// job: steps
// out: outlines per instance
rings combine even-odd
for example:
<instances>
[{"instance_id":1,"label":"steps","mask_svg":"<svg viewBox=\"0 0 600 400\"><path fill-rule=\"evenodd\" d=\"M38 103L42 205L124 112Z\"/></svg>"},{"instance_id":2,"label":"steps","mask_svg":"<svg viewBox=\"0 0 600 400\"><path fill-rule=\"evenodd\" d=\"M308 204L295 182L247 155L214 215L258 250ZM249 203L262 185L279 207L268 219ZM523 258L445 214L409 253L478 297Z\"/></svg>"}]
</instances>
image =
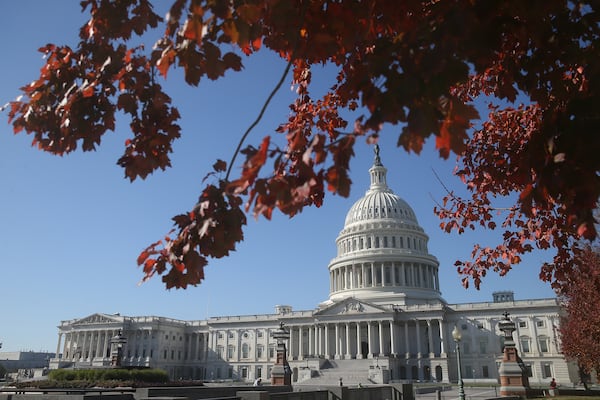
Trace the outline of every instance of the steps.
<instances>
[{"instance_id":1,"label":"steps","mask_svg":"<svg viewBox=\"0 0 600 400\"><path fill-rule=\"evenodd\" d=\"M369 369L371 365L371 360L328 360L319 371L315 371L319 374L309 379L293 384L304 385L335 386L340 385L340 378L342 378L342 382L344 386L353 386L374 384L369 379Z\"/></svg>"}]
</instances>

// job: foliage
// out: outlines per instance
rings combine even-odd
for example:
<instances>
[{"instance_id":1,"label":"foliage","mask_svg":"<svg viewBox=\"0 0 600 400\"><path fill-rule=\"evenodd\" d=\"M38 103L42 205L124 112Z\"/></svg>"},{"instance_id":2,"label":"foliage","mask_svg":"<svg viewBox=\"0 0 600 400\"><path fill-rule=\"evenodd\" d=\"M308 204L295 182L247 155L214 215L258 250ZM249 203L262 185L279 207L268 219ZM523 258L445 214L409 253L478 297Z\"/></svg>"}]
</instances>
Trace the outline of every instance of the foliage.
<instances>
[{"instance_id":1,"label":"foliage","mask_svg":"<svg viewBox=\"0 0 600 400\"><path fill-rule=\"evenodd\" d=\"M87 370L83 369L57 369L50 371L48 377L50 381L67 382L85 382L92 383L100 381L127 381L153 383L163 383L169 380L168 375L165 371L154 369L91 369ZM75 383L76 387L81 387L79 383Z\"/></svg>"},{"instance_id":2,"label":"foliage","mask_svg":"<svg viewBox=\"0 0 600 400\"><path fill-rule=\"evenodd\" d=\"M559 287L569 274L576 239L596 237L591 213L600 193L599 171L600 111L599 4L590 0L389 1L269 0L230 1L174 0L165 20L157 16L148 0L85 0L80 3L91 19L80 29L77 49L49 44L39 50L47 57L39 78L22 88L24 98L10 103L9 118L16 132L31 133L34 145L53 154L95 150L106 131L115 129L115 114L122 113L130 119L131 135L118 162L132 181L169 166L173 141L180 137L179 113L159 82L176 66L183 68L186 83L196 86L205 78L218 80L228 71L240 71L243 59L261 51L273 51L289 63L297 96L288 119L275 130L286 140L280 147L267 135L255 146L243 143L253 127L244 133L230 163L217 159L207 184L193 209L174 218L175 228L166 238L149 246L137 259L147 279L159 273L168 288L200 284L208 259L227 256L243 238L246 211L269 219L275 209L292 217L306 206L320 206L327 191L347 197L350 188L349 165L357 138L363 137L374 144L384 125L399 125L398 145L408 151L421 152L424 140L432 136L441 157L460 154L463 166L457 172L471 192L471 199L461 198L451 191L436 211L446 232L497 227L495 214L503 214L503 241L496 247L474 247L471 261L457 262L458 270L477 286L489 269L505 274L534 248L556 249L554 262L543 266L540 277ZM325 63L337 68L337 78L322 98L311 97L311 66ZM165 31L149 52L143 47L129 47L130 38L160 27ZM471 130L479 116L473 104L478 99L490 102L490 113L479 130ZM517 194L516 202L502 211L496 206L495 199ZM229 178L238 154L245 156L239 177ZM341 117L341 111L354 111L354 124ZM511 104L521 98L527 105Z\"/></svg>"},{"instance_id":3,"label":"foliage","mask_svg":"<svg viewBox=\"0 0 600 400\"><path fill-rule=\"evenodd\" d=\"M569 279L562 287L561 297L567 315L562 319L561 330L562 352L569 358L576 361L582 371L588 374L595 372L600 379L600 311L597 306L600 302L600 249L588 246L577 256L575 269L578 273L569 275Z\"/></svg>"}]
</instances>

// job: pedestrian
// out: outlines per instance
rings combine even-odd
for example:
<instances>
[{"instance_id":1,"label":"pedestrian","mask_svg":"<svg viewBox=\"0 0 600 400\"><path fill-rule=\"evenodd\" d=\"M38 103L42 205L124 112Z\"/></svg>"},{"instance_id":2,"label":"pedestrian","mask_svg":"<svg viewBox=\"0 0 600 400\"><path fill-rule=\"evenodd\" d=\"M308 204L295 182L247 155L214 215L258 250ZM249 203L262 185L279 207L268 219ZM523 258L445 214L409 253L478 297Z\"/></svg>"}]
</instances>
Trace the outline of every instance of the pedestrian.
<instances>
[{"instance_id":1,"label":"pedestrian","mask_svg":"<svg viewBox=\"0 0 600 400\"><path fill-rule=\"evenodd\" d=\"M555 378L552 378L551 383L550 381L550 386L549 395L552 397L556 396L556 392L557 384Z\"/></svg>"},{"instance_id":2,"label":"pedestrian","mask_svg":"<svg viewBox=\"0 0 600 400\"><path fill-rule=\"evenodd\" d=\"M260 378L256 378L258 379L255 379L253 386L261 386L262 379Z\"/></svg>"}]
</instances>

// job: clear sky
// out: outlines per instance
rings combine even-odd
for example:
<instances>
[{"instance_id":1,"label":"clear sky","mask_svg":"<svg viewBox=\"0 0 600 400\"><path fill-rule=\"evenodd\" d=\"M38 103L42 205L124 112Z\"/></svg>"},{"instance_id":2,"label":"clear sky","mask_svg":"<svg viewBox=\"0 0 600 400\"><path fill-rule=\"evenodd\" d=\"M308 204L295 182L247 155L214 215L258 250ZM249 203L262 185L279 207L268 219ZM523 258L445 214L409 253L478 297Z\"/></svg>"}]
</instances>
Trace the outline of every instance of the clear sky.
<instances>
[{"instance_id":1,"label":"clear sky","mask_svg":"<svg viewBox=\"0 0 600 400\"><path fill-rule=\"evenodd\" d=\"M328 296L329 282L327 266L336 253L335 240L343 225L347 209L366 192L369 181L368 169L373 161L373 149L361 141L352 164L353 189L349 199L328 195L321 209L308 209L291 220L277 213L272 221L248 219L246 239L232 256L212 263L206 269L206 280L196 288L166 291L159 277L138 286L143 274L135 262L141 250L167 233L173 227L170 218L191 208L202 188L202 179L218 157L228 161L239 139L256 116L285 66L267 53L244 61L246 68L217 82L202 81L199 88L190 88L182 83L180 71L171 72L165 85L182 115L182 137L175 145L172 168L131 184L116 163L130 134L126 120L109 133L97 152L72 154L59 158L31 148L31 136L13 134L4 111L0 127L0 332L1 351L39 350L55 351L59 322L79 318L98 312L128 315L153 315L192 320L212 316L272 313L276 304L289 304L296 310L313 309ZM462 288L453 261L467 258L476 240L490 241L502 233L481 232L460 236L442 233L432 209L445 193L433 171L452 189L462 190L460 182L452 175L455 160L441 161L430 145L421 156L410 155L395 146L400 127L386 127L380 144L382 161L388 169L388 185L412 206L422 227L430 235L429 251L439 259L442 294L449 303L491 301L493 290L513 290L517 299L553 297L552 290L538 279L539 265L548 257L538 252L502 279L490 273L479 290ZM79 27L85 20L77 1L52 1L23 0L0 2L0 105L19 96L18 88L37 78L43 61L37 49L48 42L75 45ZM293 94L287 84L275 99L262 123L255 129L248 142L256 144L285 120ZM330 75L316 71L316 82L325 82Z\"/></svg>"}]
</instances>

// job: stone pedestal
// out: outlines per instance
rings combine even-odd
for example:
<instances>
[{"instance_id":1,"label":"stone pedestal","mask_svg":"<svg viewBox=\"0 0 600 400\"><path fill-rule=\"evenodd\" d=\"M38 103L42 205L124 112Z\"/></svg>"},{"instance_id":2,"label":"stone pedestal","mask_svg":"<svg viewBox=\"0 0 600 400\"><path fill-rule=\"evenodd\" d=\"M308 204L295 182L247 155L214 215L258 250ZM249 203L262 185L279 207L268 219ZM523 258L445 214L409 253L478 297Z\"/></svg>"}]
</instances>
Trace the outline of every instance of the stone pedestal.
<instances>
[{"instance_id":1,"label":"stone pedestal","mask_svg":"<svg viewBox=\"0 0 600 400\"><path fill-rule=\"evenodd\" d=\"M504 352L502 361L500 365L499 372L501 386L500 391L500 396L519 396L526 397L529 386L527 371L518 354L512 334L516 329L515 323L508 318L508 313L505 313L505 318L499 322L499 328L504 334Z\"/></svg>"},{"instance_id":2,"label":"stone pedestal","mask_svg":"<svg viewBox=\"0 0 600 400\"><path fill-rule=\"evenodd\" d=\"M274 332L273 336L278 342L277 346L276 361L271 372L271 384L280 386L284 385L291 386L291 378L292 372L287 360L285 342L283 342L289 338L289 333L283 327L283 323L280 323L280 329Z\"/></svg>"}]
</instances>

